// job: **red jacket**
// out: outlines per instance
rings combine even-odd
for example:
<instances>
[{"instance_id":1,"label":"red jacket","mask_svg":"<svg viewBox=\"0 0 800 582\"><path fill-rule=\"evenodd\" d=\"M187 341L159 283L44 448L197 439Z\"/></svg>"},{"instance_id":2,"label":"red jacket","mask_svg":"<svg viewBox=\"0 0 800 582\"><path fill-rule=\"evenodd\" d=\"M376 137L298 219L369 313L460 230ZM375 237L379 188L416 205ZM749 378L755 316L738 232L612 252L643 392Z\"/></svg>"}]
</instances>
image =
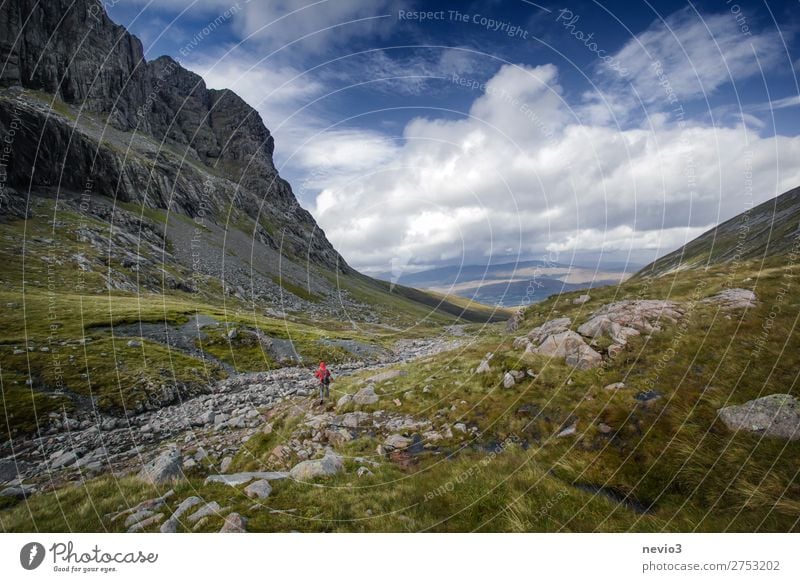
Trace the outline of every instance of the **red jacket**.
<instances>
[{"instance_id":1,"label":"red jacket","mask_svg":"<svg viewBox=\"0 0 800 582\"><path fill-rule=\"evenodd\" d=\"M331 374L323 362L320 366L315 373L315 376L322 382L331 378Z\"/></svg>"}]
</instances>

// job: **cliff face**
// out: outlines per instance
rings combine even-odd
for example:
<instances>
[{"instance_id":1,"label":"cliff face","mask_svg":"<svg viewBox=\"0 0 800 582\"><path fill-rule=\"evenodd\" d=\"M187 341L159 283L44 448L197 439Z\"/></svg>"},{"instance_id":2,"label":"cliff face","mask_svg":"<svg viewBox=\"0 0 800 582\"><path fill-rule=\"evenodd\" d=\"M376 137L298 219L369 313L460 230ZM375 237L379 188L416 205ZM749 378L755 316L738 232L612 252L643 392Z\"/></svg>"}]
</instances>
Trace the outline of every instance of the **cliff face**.
<instances>
[{"instance_id":1,"label":"cliff face","mask_svg":"<svg viewBox=\"0 0 800 582\"><path fill-rule=\"evenodd\" d=\"M13 135L13 148L7 161L8 185L25 192L36 186L57 186L81 192L90 187L94 193L195 216L202 210L223 223L233 207L261 225L255 234L272 246L326 267L348 269L308 212L299 207L289 184L280 177L272 161L274 140L257 112L231 91L208 89L202 79L167 56L146 62L140 41L109 19L99 0L7 0L0 8L0 89L0 132ZM52 103L31 97L30 90L56 97ZM58 116L58 102L68 105L68 110Z\"/></svg>"}]
</instances>

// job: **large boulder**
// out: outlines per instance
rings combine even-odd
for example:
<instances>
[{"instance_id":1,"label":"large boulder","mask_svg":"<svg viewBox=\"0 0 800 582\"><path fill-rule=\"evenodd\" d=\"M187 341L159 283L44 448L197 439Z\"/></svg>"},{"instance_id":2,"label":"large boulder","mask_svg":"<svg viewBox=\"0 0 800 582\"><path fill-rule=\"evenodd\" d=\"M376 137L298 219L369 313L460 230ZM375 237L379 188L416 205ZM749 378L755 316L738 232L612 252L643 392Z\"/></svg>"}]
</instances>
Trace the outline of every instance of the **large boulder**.
<instances>
[{"instance_id":1,"label":"large boulder","mask_svg":"<svg viewBox=\"0 0 800 582\"><path fill-rule=\"evenodd\" d=\"M512 314L512 316L507 320L506 325L506 333L513 333L517 331L521 323L524 319L525 312L525 308L520 308Z\"/></svg>"},{"instance_id":2,"label":"large boulder","mask_svg":"<svg viewBox=\"0 0 800 582\"><path fill-rule=\"evenodd\" d=\"M538 348L530 349L532 353L553 357L563 357L566 364L581 370L590 369L602 364L602 356L588 345L579 334L568 330L546 337Z\"/></svg>"},{"instance_id":3,"label":"large boulder","mask_svg":"<svg viewBox=\"0 0 800 582\"><path fill-rule=\"evenodd\" d=\"M728 428L735 431L742 430L760 433L766 436L795 440L800 439L800 400L790 394L773 394L764 397L749 401L741 405L729 406L718 410L719 417Z\"/></svg>"},{"instance_id":4,"label":"large boulder","mask_svg":"<svg viewBox=\"0 0 800 582\"><path fill-rule=\"evenodd\" d=\"M239 514L237 513L231 513L225 518L223 526L219 531L219 533L245 533L246 531L247 519Z\"/></svg>"},{"instance_id":5,"label":"large boulder","mask_svg":"<svg viewBox=\"0 0 800 582\"><path fill-rule=\"evenodd\" d=\"M755 307L757 302L757 295L752 291L747 289L735 288L727 289L711 297L704 300L704 302L717 304L720 308L725 310L746 309Z\"/></svg>"},{"instance_id":6,"label":"large boulder","mask_svg":"<svg viewBox=\"0 0 800 582\"><path fill-rule=\"evenodd\" d=\"M247 496L251 498L266 499L272 493L272 488L269 481L263 479L254 482L247 486L244 491Z\"/></svg>"},{"instance_id":7,"label":"large boulder","mask_svg":"<svg viewBox=\"0 0 800 582\"><path fill-rule=\"evenodd\" d=\"M527 338L534 344L539 344L549 336L567 331L568 331L571 324L571 320L568 316L547 321L546 323L532 330L527 334Z\"/></svg>"},{"instance_id":8,"label":"large boulder","mask_svg":"<svg viewBox=\"0 0 800 582\"><path fill-rule=\"evenodd\" d=\"M163 452L154 460L143 467L138 475L139 478L153 484L160 484L179 479L183 476L182 469L182 457L180 453L177 449L170 449Z\"/></svg>"},{"instance_id":9,"label":"large boulder","mask_svg":"<svg viewBox=\"0 0 800 582\"><path fill-rule=\"evenodd\" d=\"M384 445L387 448L391 450L403 450L409 447L412 443L411 439L409 439L398 434L391 435L385 440Z\"/></svg>"},{"instance_id":10,"label":"large boulder","mask_svg":"<svg viewBox=\"0 0 800 582\"><path fill-rule=\"evenodd\" d=\"M380 397L375 393L375 389L373 385L369 385L361 390L353 396L353 403L360 405L367 405L377 403Z\"/></svg>"},{"instance_id":11,"label":"large boulder","mask_svg":"<svg viewBox=\"0 0 800 582\"><path fill-rule=\"evenodd\" d=\"M341 457L329 451L323 458L314 460L307 460L300 463L291 469L290 474L291 478L298 481L309 481L319 477L325 477L334 475L344 470L344 466Z\"/></svg>"},{"instance_id":12,"label":"large boulder","mask_svg":"<svg viewBox=\"0 0 800 582\"><path fill-rule=\"evenodd\" d=\"M667 300L624 300L606 305L593 313L591 318L577 330L580 334L595 338L605 334L610 336L614 341L623 340L628 336L635 335L634 331L641 333L652 333L660 330L661 321L676 323L683 315L683 311L675 302Z\"/></svg>"}]
</instances>

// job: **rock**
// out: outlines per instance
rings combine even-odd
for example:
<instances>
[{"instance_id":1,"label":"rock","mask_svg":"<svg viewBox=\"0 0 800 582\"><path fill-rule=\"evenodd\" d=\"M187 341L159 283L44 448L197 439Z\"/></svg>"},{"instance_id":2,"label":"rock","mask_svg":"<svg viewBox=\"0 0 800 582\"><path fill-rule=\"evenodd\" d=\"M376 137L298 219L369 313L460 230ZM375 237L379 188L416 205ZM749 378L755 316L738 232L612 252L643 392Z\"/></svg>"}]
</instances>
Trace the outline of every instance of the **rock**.
<instances>
[{"instance_id":1,"label":"rock","mask_svg":"<svg viewBox=\"0 0 800 582\"><path fill-rule=\"evenodd\" d=\"M179 479L183 476L181 468L182 462L182 457L180 453L177 449L170 449L163 452L153 461L145 465L139 473L138 477L152 484L156 485Z\"/></svg>"},{"instance_id":2,"label":"rock","mask_svg":"<svg viewBox=\"0 0 800 582\"><path fill-rule=\"evenodd\" d=\"M233 462L233 458L229 456L227 456L222 459L220 466L220 471L223 473L227 473L231 466Z\"/></svg>"},{"instance_id":3,"label":"rock","mask_svg":"<svg viewBox=\"0 0 800 582\"><path fill-rule=\"evenodd\" d=\"M546 338L550 336L568 331L571 324L571 319L568 317L564 317L547 321L547 322L540 326L535 328L528 333L526 337L532 343L536 345L540 344Z\"/></svg>"},{"instance_id":4,"label":"rock","mask_svg":"<svg viewBox=\"0 0 800 582\"><path fill-rule=\"evenodd\" d=\"M219 483L234 487L248 483L255 479L265 480L270 481L286 479L290 475L285 472L242 472L238 473L225 475L211 475L206 478L205 484L215 483Z\"/></svg>"},{"instance_id":5,"label":"rock","mask_svg":"<svg viewBox=\"0 0 800 582\"><path fill-rule=\"evenodd\" d=\"M625 345L629 337L640 335L639 331L631 327L623 326L606 316L597 316L589 320L578 328L578 333L588 338L597 339L605 335L612 339L615 344Z\"/></svg>"},{"instance_id":6,"label":"rock","mask_svg":"<svg viewBox=\"0 0 800 582\"><path fill-rule=\"evenodd\" d=\"M232 327L227 333L227 337L229 340L233 340L237 338L238 336L238 329L234 327Z\"/></svg>"},{"instance_id":7,"label":"rock","mask_svg":"<svg viewBox=\"0 0 800 582\"><path fill-rule=\"evenodd\" d=\"M195 496L191 496L180 503L169 519L161 526L160 531L163 533L175 533L179 524L179 518L190 509L203 502L202 498Z\"/></svg>"},{"instance_id":8,"label":"rock","mask_svg":"<svg viewBox=\"0 0 800 582\"><path fill-rule=\"evenodd\" d=\"M675 302L666 300L624 300L606 305L594 312L589 320L578 328L578 332L586 337L595 339L603 335L607 335L616 343L624 344L628 337L642 333L652 333L661 330L660 324L663 320L673 324L683 317L683 311Z\"/></svg>"},{"instance_id":9,"label":"rock","mask_svg":"<svg viewBox=\"0 0 800 582\"><path fill-rule=\"evenodd\" d=\"M590 295L584 294L572 300L572 304L575 305L582 305L589 301L591 299Z\"/></svg>"},{"instance_id":10,"label":"rock","mask_svg":"<svg viewBox=\"0 0 800 582\"><path fill-rule=\"evenodd\" d=\"M360 466L357 471L357 475L360 479L360 477L365 477L365 476L369 477L374 475L372 471L368 468L364 466Z\"/></svg>"},{"instance_id":11,"label":"rock","mask_svg":"<svg viewBox=\"0 0 800 582\"><path fill-rule=\"evenodd\" d=\"M272 488L268 480L262 479L252 483L245 488L245 493L249 498L266 499L271 494Z\"/></svg>"},{"instance_id":12,"label":"rock","mask_svg":"<svg viewBox=\"0 0 800 582\"><path fill-rule=\"evenodd\" d=\"M342 418L341 423L344 427L353 428L357 428L369 422L370 418L370 414L363 412L354 412L345 414Z\"/></svg>"},{"instance_id":13,"label":"rock","mask_svg":"<svg viewBox=\"0 0 800 582\"><path fill-rule=\"evenodd\" d=\"M192 424L195 426L204 426L209 425L214 423L216 415L214 411L207 411L202 413L195 418Z\"/></svg>"},{"instance_id":14,"label":"rock","mask_svg":"<svg viewBox=\"0 0 800 582\"><path fill-rule=\"evenodd\" d=\"M225 518L223 526L219 531L219 533L246 533L247 519L237 513L231 513Z\"/></svg>"},{"instance_id":15,"label":"rock","mask_svg":"<svg viewBox=\"0 0 800 582\"><path fill-rule=\"evenodd\" d=\"M34 487L29 485L14 485L0 490L0 497L8 497L18 499L23 499L25 498L34 491Z\"/></svg>"},{"instance_id":16,"label":"rock","mask_svg":"<svg viewBox=\"0 0 800 582\"><path fill-rule=\"evenodd\" d=\"M462 433L466 433L467 432L467 428L465 424L460 422L453 425L453 428L458 431Z\"/></svg>"},{"instance_id":17,"label":"rock","mask_svg":"<svg viewBox=\"0 0 800 582\"><path fill-rule=\"evenodd\" d=\"M504 374L503 381L503 385L506 389L511 388L515 385L516 381L514 377L511 373L507 372Z\"/></svg>"},{"instance_id":18,"label":"rock","mask_svg":"<svg viewBox=\"0 0 800 582\"><path fill-rule=\"evenodd\" d=\"M155 513L154 511L147 509L142 509L131 514L125 519L124 526L127 528L145 519L154 515Z\"/></svg>"},{"instance_id":19,"label":"rock","mask_svg":"<svg viewBox=\"0 0 800 582\"><path fill-rule=\"evenodd\" d=\"M602 362L602 356L585 343L583 339L579 334L568 330L546 337L539 347L530 351L538 354L553 357L563 357L568 365L584 370L599 366Z\"/></svg>"},{"instance_id":20,"label":"rock","mask_svg":"<svg viewBox=\"0 0 800 582\"><path fill-rule=\"evenodd\" d=\"M729 406L718 410L719 417L730 430L736 431L740 430L760 433L766 436L791 440L800 440L800 399L788 394L773 394L738 405Z\"/></svg>"},{"instance_id":21,"label":"rock","mask_svg":"<svg viewBox=\"0 0 800 582\"><path fill-rule=\"evenodd\" d=\"M576 422L563 429L556 435L559 438L561 438L575 435L577 431L577 422Z\"/></svg>"},{"instance_id":22,"label":"rock","mask_svg":"<svg viewBox=\"0 0 800 582\"><path fill-rule=\"evenodd\" d=\"M520 325L524 319L525 312L525 308L521 308L516 311L511 316L506 323L506 333L513 333L517 331Z\"/></svg>"},{"instance_id":23,"label":"rock","mask_svg":"<svg viewBox=\"0 0 800 582\"><path fill-rule=\"evenodd\" d=\"M411 439L406 438L401 435L395 434L389 436L384 442L384 447L385 447L391 450L402 450L408 448L412 443Z\"/></svg>"},{"instance_id":24,"label":"rock","mask_svg":"<svg viewBox=\"0 0 800 582\"><path fill-rule=\"evenodd\" d=\"M375 393L375 386L369 385L358 392L353 398L354 402L359 405L367 405L377 403L380 397Z\"/></svg>"},{"instance_id":25,"label":"rock","mask_svg":"<svg viewBox=\"0 0 800 582\"><path fill-rule=\"evenodd\" d=\"M713 303L719 305L721 309L727 310L744 309L754 308L757 304L757 296L753 291L739 288L727 289L703 301L705 303Z\"/></svg>"},{"instance_id":26,"label":"rock","mask_svg":"<svg viewBox=\"0 0 800 582\"><path fill-rule=\"evenodd\" d=\"M142 346L141 342L137 340L129 340L127 343L127 347L136 348L138 348Z\"/></svg>"},{"instance_id":27,"label":"rock","mask_svg":"<svg viewBox=\"0 0 800 582\"><path fill-rule=\"evenodd\" d=\"M159 513L152 516L142 520L130 526L127 532L132 533L140 531L158 523L163 519L164 515L163 513Z\"/></svg>"},{"instance_id":28,"label":"rock","mask_svg":"<svg viewBox=\"0 0 800 582\"><path fill-rule=\"evenodd\" d=\"M409 375L406 370L389 370L373 376L366 381L373 383L378 383L394 379L400 377Z\"/></svg>"},{"instance_id":29,"label":"rock","mask_svg":"<svg viewBox=\"0 0 800 582\"><path fill-rule=\"evenodd\" d=\"M196 523L200 520L208 516L214 515L219 512L221 508L217 502L214 501L209 503L205 503L201 508L188 517L188 521L191 523Z\"/></svg>"},{"instance_id":30,"label":"rock","mask_svg":"<svg viewBox=\"0 0 800 582\"><path fill-rule=\"evenodd\" d=\"M198 464L196 460L192 458L188 458L183 461L183 469L188 470L189 470L197 466Z\"/></svg>"},{"instance_id":31,"label":"rock","mask_svg":"<svg viewBox=\"0 0 800 582\"><path fill-rule=\"evenodd\" d=\"M606 390L615 390L625 388L625 383L623 382L616 382L607 385L603 388Z\"/></svg>"},{"instance_id":32,"label":"rock","mask_svg":"<svg viewBox=\"0 0 800 582\"><path fill-rule=\"evenodd\" d=\"M78 459L77 455L74 451L69 451L62 454L55 459L50 463L51 469L58 469L62 468L67 467L75 463Z\"/></svg>"},{"instance_id":33,"label":"rock","mask_svg":"<svg viewBox=\"0 0 800 582\"><path fill-rule=\"evenodd\" d=\"M597 426L599 432L603 434L608 434L612 432L613 428L607 424L602 422L600 422Z\"/></svg>"},{"instance_id":34,"label":"rock","mask_svg":"<svg viewBox=\"0 0 800 582\"><path fill-rule=\"evenodd\" d=\"M476 369L476 374L483 374L487 373L491 371L490 365L490 361L491 361L493 357L493 353L487 353L485 357Z\"/></svg>"},{"instance_id":35,"label":"rock","mask_svg":"<svg viewBox=\"0 0 800 582\"><path fill-rule=\"evenodd\" d=\"M343 471L344 467L341 457L329 451L322 459L302 461L290 470L290 477L295 480L300 481L309 481L318 477L324 477L334 475Z\"/></svg>"},{"instance_id":36,"label":"rock","mask_svg":"<svg viewBox=\"0 0 800 582\"><path fill-rule=\"evenodd\" d=\"M353 402L354 398L352 394L346 394L339 398L336 405L338 409L345 406L352 402Z\"/></svg>"}]
</instances>

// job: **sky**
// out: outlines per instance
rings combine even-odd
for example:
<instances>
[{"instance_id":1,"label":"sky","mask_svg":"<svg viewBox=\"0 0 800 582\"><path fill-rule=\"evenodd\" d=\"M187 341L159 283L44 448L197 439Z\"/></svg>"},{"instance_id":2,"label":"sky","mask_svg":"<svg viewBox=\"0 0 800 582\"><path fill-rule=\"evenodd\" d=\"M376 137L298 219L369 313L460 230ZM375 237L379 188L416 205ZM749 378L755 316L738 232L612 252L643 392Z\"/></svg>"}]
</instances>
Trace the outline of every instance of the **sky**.
<instances>
[{"instance_id":1,"label":"sky","mask_svg":"<svg viewBox=\"0 0 800 582\"><path fill-rule=\"evenodd\" d=\"M498 263L534 259L576 264L645 263L677 248L709 228L800 184L799 3L720 0L699 2L643 1L535 3L527 0L451 1L337 0L105 0L109 15L142 39L148 59L167 54L203 77L209 87L233 89L258 111L275 138L275 165L348 263L367 273L414 271L445 265Z\"/></svg>"}]
</instances>

